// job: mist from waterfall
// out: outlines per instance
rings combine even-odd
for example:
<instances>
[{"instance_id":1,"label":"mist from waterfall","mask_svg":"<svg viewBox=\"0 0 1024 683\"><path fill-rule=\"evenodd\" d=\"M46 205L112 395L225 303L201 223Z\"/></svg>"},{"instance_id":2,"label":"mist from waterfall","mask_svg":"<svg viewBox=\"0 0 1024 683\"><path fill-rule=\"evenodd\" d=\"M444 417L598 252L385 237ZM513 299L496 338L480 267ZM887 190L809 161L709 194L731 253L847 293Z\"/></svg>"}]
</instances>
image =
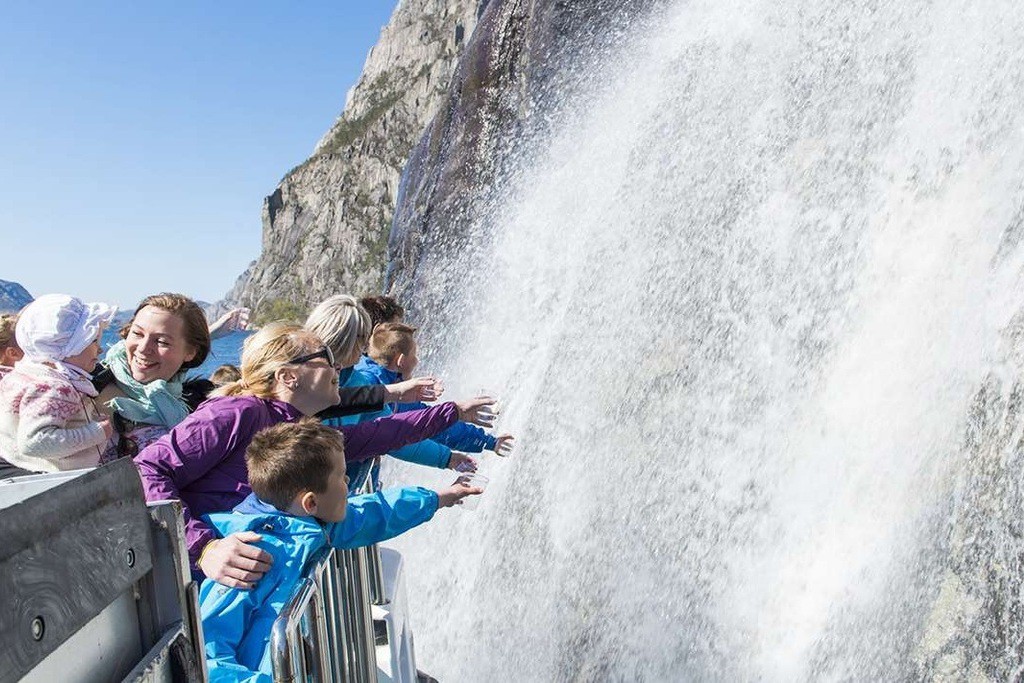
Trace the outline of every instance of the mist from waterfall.
<instances>
[{"instance_id":1,"label":"mist from waterfall","mask_svg":"<svg viewBox=\"0 0 1024 683\"><path fill-rule=\"evenodd\" d=\"M1015 407L1024 270L1024 16L1016 2L844 1L750 2L673 2L646 33L636 32L593 65L599 86L566 95L543 151L514 158L503 198L476 227L482 254L461 272L437 272L436 282L465 313L465 329L426 330L427 369L440 371L454 397L487 388L502 396L501 428L518 436L514 458L485 455L482 470L492 480L477 512L450 510L395 543L405 554L419 665L443 681L649 680L891 680L941 677L947 669L997 677L1023 661L1008 636L983 618L988 602L969 578L1001 551L1008 566L1020 558L1020 449ZM392 465L391 480L442 483L452 478ZM486 276L485 295L461 299L460 281ZM1020 583L1009 578L1003 598L1020 603ZM442 351L453 337L464 340L455 356Z\"/></svg>"}]
</instances>

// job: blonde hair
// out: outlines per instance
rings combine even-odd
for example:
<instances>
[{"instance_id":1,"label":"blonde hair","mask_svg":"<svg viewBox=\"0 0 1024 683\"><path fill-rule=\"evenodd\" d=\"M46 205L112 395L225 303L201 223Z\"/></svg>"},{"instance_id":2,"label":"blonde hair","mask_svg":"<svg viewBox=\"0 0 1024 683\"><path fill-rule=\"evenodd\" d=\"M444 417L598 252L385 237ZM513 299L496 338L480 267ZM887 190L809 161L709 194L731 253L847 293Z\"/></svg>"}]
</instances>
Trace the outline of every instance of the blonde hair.
<instances>
[{"instance_id":1,"label":"blonde hair","mask_svg":"<svg viewBox=\"0 0 1024 683\"><path fill-rule=\"evenodd\" d=\"M222 386L231 382L241 380L241 375L238 367L230 364L218 366L210 376L209 381L216 386Z\"/></svg>"},{"instance_id":2,"label":"blonde hair","mask_svg":"<svg viewBox=\"0 0 1024 683\"><path fill-rule=\"evenodd\" d=\"M333 295L316 306L307 319L305 327L320 338L331 350L336 359L348 358L357 348L360 352L367 342L372 328L369 314L362 308L354 297L347 295Z\"/></svg>"},{"instance_id":3,"label":"blonde hair","mask_svg":"<svg viewBox=\"0 0 1024 683\"><path fill-rule=\"evenodd\" d=\"M245 340L241 357L240 372L241 378L222 386L211 392L211 396L255 396L263 398L275 398L276 380L275 375L278 369L288 364L291 359L316 350L323 344L313 333L300 326L278 322L274 322L267 325Z\"/></svg>"},{"instance_id":4,"label":"blonde hair","mask_svg":"<svg viewBox=\"0 0 1024 683\"><path fill-rule=\"evenodd\" d=\"M0 351L8 347L17 345L15 339L15 330L18 314L5 314L0 316Z\"/></svg>"}]
</instances>

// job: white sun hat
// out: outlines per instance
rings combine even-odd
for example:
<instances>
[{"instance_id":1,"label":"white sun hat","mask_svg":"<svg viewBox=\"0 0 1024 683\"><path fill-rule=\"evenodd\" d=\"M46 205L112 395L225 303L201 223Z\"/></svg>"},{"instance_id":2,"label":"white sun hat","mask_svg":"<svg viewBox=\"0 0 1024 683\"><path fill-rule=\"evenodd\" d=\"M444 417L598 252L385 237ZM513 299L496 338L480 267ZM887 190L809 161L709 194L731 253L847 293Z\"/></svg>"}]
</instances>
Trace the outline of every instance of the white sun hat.
<instances>
[{"instance_id":1,"label":"white sun hat","mask_svg":"<svg viewBox=\"0 0 1024 683\"><path fill-rule=\"evenodd\" d=\"M79 299L65 294L49 294L37 298L20 312L16 325L15 335L18 344L28 359L36 361L60 361L83 352L96 338L103 326L109 324L116 311L116 307L103 303L84 303Z\"/></svg>"}]
</instances>

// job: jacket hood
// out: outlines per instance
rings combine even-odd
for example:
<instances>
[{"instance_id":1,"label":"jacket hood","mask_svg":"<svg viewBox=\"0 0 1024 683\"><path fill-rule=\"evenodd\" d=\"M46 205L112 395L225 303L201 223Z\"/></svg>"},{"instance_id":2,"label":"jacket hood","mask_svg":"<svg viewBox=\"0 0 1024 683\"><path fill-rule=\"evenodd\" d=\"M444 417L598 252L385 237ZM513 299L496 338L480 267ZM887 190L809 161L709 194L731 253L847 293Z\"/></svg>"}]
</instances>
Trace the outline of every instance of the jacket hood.
<instances>
[{"instance_id":1,"label":"jacket hood","mask_svg":"<svg viewBox=\"0 0 1024 683\"><path fill-rule=\"evenodd\" d=\"M279 533L287 531L289 535L308 534L322 535L325 529L315 517L299 517L282 511L258 498L255 493L251 493L230 512L213 513L207 516L210 524L216 528L219 536L223 537L233 533L244 531Z\"/></svg>"},{"instance_id":2,"label":"jacket hood","mask_svg":"<svg viewBox=\"0 0 1024 683\"><path fill-rule=\"evenodd\" d=\"M374 377L380 384L391 384L397 382L403 381L403 377L401 373L392 371L381 365L368 356L364 354L358 363L354 366L355 370Z\"/></svg>"}]
</instances>

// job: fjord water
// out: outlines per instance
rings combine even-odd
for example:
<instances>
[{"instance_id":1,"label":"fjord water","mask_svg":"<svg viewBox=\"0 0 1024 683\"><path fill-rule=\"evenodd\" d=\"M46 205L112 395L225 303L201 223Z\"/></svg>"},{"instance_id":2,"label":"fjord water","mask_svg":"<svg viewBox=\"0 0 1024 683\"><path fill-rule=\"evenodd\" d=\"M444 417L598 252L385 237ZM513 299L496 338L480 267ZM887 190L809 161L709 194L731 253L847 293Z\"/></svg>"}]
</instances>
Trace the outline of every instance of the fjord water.
<instances>
[{"instance_id":1,"label":"fjord water","mask_svg":"<svg viewBox=\"0 0 1024 683\"><path fill-rule=\"evenodd\" d=\"M425 347L461 337L459 354L430 356L455 396L490 386L503 397L502 428L517 434L519 448L512 459L484 458L490 485L476 512L448 511L402 539L420 666L442 680L760 680L769 681L939 679L962 674L1006 681L1021 665L1021 565L1020 388L1024 255L1024 17L1013 0L884 3L861 0L755 2L687 0L667 8L651 25L610 48L587 89L565 95L550 140L510 164L505 195L475 230L487 273L486 295L459 300L461 271L435 273L467 321L459 330L426 330ZM394 479L423 482L424 473L395 467Z\"/></svg>"}]
</instances>

